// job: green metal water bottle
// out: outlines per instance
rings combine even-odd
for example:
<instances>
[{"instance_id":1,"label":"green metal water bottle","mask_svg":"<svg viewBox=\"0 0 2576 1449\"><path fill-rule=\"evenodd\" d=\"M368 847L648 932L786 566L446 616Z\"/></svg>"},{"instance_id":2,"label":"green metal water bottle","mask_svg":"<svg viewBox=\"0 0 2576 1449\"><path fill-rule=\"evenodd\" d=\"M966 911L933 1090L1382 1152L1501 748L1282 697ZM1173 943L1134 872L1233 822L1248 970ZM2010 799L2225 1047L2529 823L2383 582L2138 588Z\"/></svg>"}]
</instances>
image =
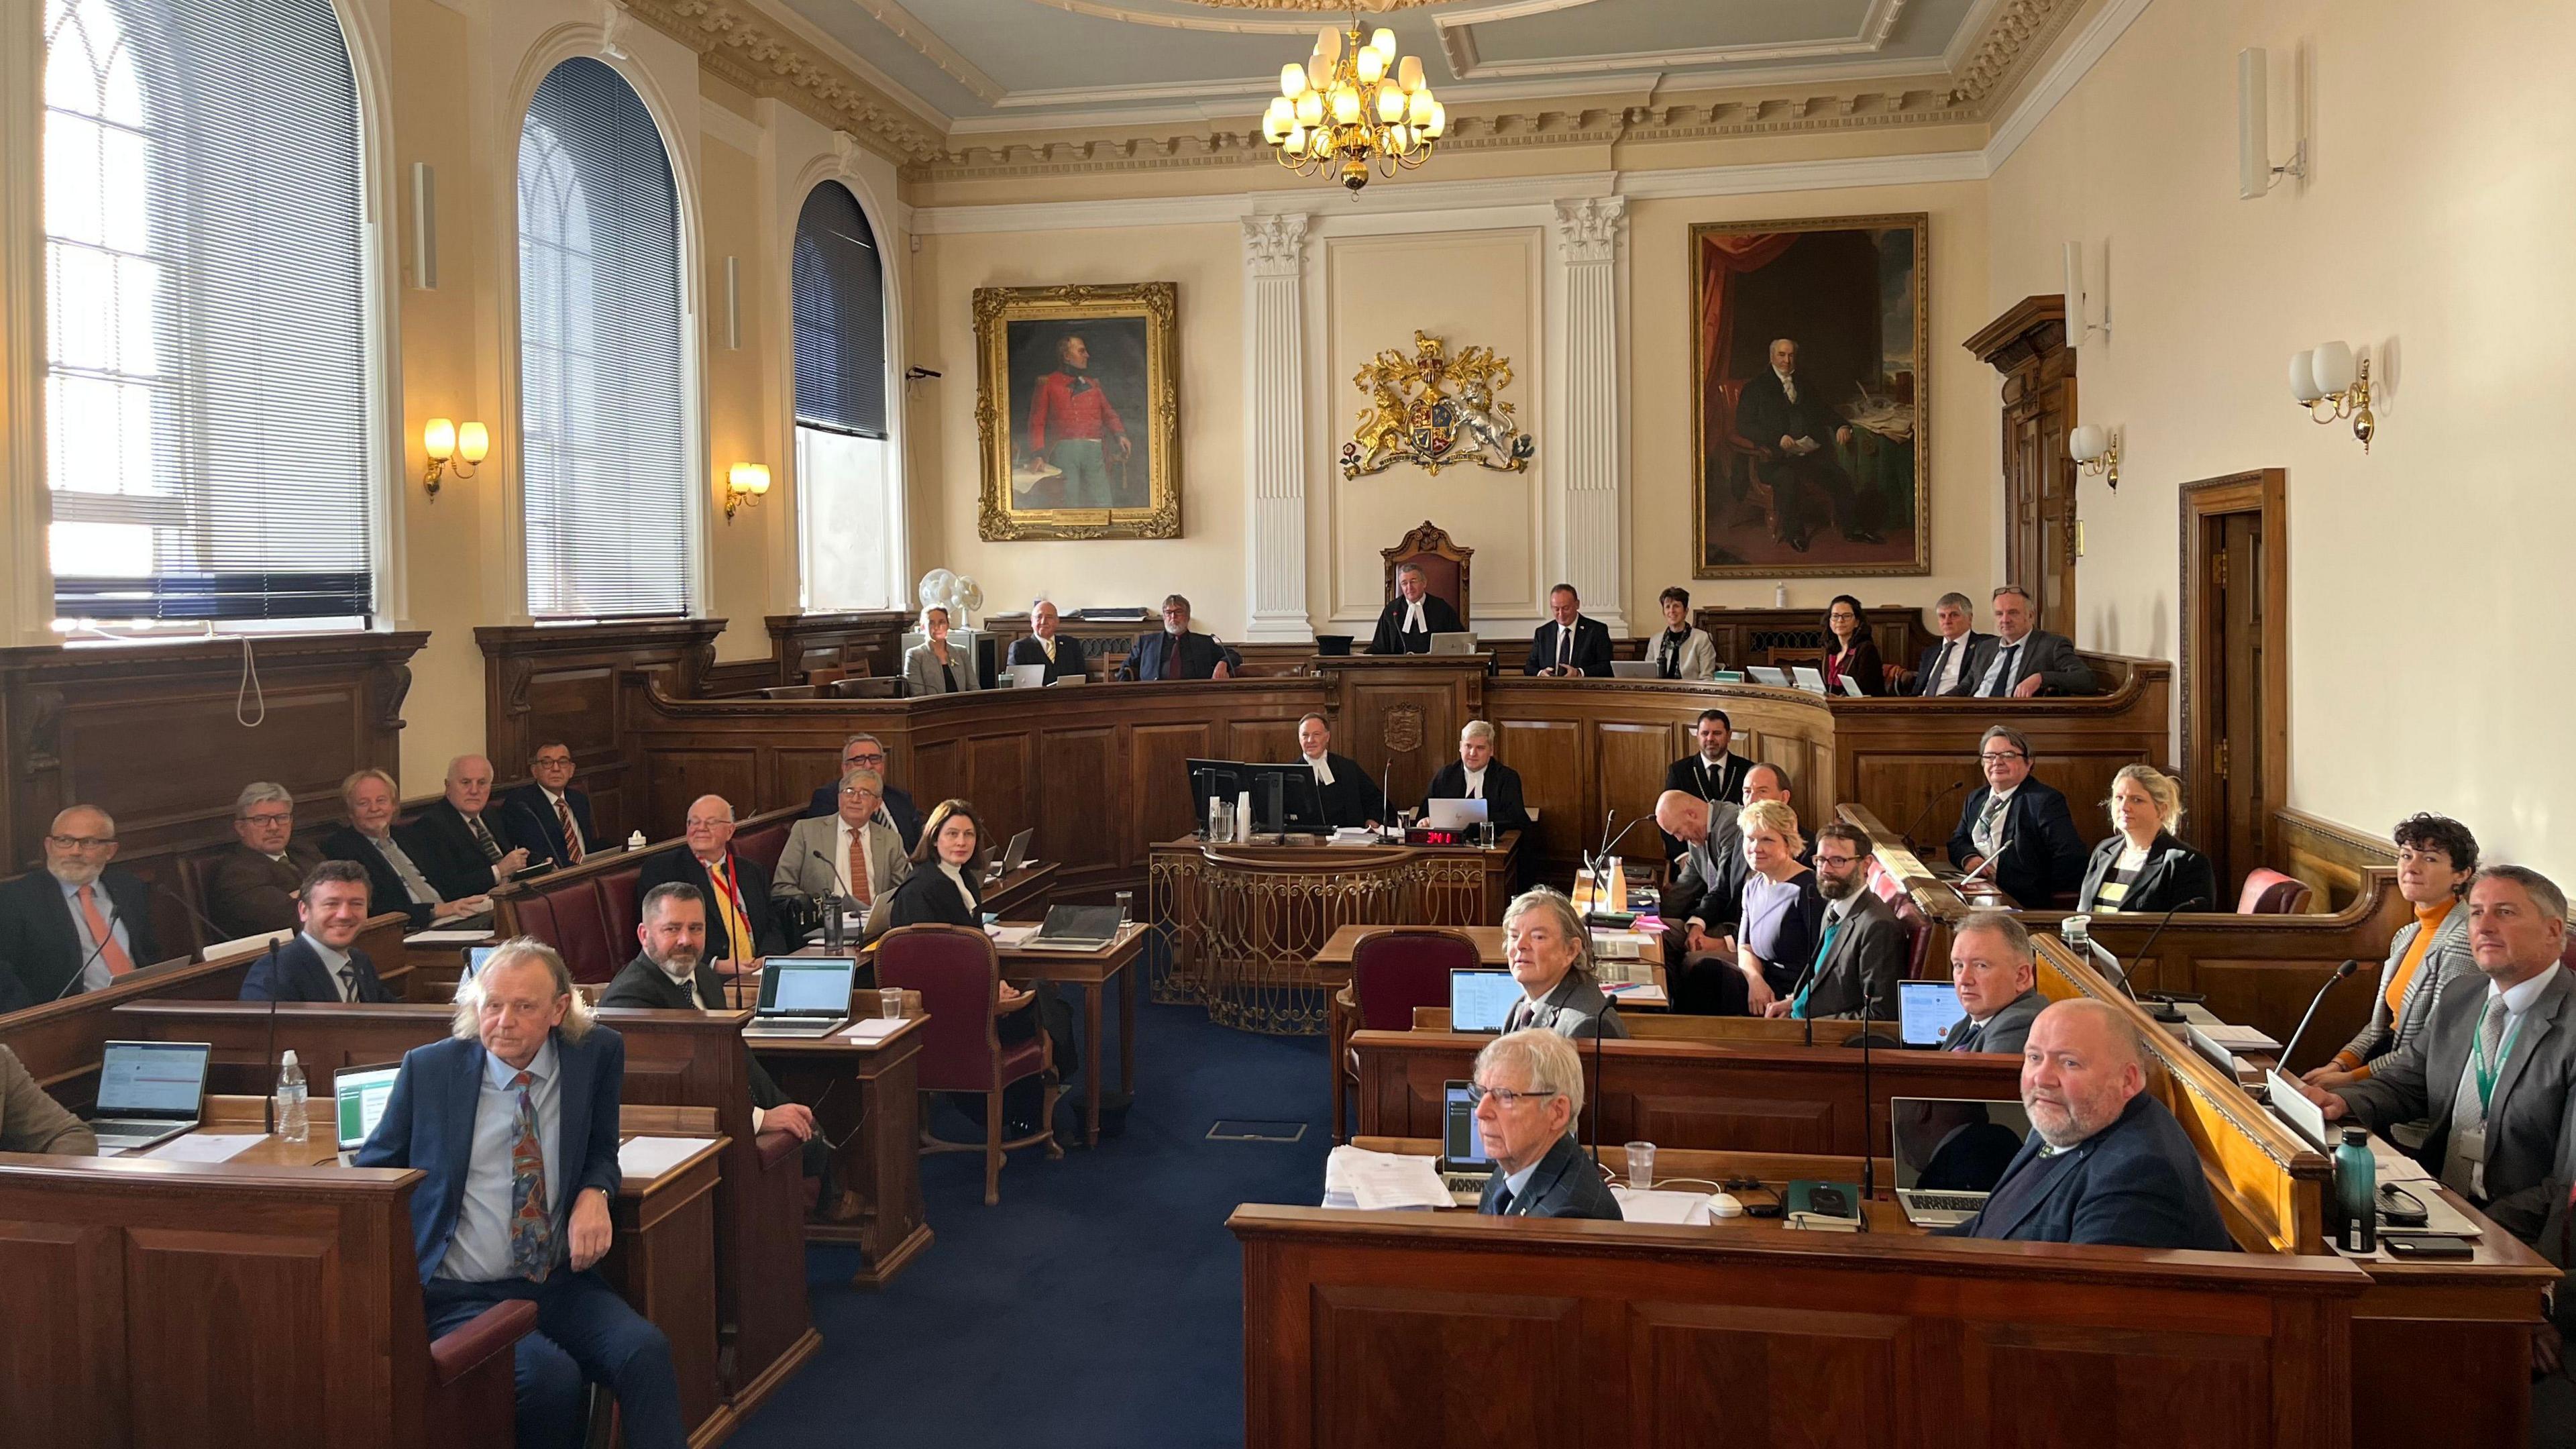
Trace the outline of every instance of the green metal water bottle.
<instances>
[{"instance_id":1,"label":"green metal water bottle","mask_svg":"<svg viewBox=\"0 0 2576 1449\"><path fill-rule=\"evenodd\" d=\"M2367 1128L2345 1127L2340 1145L2333 1154L2339 1224L2337 1245L2348 1254L2359 1255L2376 1251L2376 1170Z\"/></svg>"}]
</instances>

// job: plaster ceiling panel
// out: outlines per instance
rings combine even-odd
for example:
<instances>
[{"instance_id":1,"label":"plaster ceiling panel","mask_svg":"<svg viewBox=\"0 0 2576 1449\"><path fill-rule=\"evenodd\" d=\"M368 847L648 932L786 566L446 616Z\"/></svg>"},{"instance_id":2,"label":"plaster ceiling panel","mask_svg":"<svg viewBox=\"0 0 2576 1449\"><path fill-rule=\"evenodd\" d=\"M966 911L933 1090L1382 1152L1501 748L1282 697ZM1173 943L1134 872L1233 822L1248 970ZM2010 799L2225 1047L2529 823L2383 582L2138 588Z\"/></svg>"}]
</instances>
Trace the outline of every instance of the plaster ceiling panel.
<instances>
[{"instance_id":1,"label":"plaster ceiling panel","mask_svg":"<svg viewBox=\"0 0 2576 1449\"><path fill-rule=\"evenodd\" d=\"M1851 59L1924 60L1939 56L1973 8L1975 0L1728 0L1722 4L1626 4L1608 1L1571 8L1540 10L1527 6L1495 6L1488 9L1530 11L1466 25L1481 70L1504 67L1519 73L1559 65L1631 60L1642 68L1748 68Z\"/></svg>"}]
</instances>

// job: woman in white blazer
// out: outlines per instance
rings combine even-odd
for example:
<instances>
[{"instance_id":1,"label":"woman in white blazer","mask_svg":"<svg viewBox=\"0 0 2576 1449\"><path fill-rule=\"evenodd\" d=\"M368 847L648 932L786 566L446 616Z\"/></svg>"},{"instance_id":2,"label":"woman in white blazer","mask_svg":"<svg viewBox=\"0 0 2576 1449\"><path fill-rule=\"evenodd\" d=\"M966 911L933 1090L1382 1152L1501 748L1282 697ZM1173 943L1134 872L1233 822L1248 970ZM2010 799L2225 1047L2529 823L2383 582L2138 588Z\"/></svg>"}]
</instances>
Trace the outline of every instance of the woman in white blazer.
<instances>
[{"instance_id":1,"label":"woman in white blazer","mask_svg":"<svg viewBox=\"0 0 2576 1449\"><path fill-rule=\"evenodd\" d=\"M1645 639L1645 659L1656 665L1658 678L1705 681L1713 677L1718 665L1711 637L1689 624L1690 594L1679 587L1667 587L1659 597L1667 628Z\"/></svg>"},{"instance_id":2,"label":"woman in white blazer","mask_svg":"<svg viewBox=\"0 0 2576 1449\"><path fill-rule=\"evenodd\" d=\"M907 651L904 662L907 696L918 697L969 691L979 688L975 663L968 649L951 646L948 610L934 606L925 610L920 618L925 641Z\"/></svg>"}]
</instances>

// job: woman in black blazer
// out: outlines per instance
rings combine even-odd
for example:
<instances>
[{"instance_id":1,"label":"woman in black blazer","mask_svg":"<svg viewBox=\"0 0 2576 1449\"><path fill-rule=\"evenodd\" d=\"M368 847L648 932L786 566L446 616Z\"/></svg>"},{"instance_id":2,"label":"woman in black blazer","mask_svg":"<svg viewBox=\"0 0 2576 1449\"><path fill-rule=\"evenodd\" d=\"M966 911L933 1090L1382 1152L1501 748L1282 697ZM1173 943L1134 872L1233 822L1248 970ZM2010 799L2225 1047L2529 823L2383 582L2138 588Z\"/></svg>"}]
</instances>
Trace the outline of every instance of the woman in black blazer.
<instances>
[{"instance_id":1,"label":"woman in black blazer","mask_svg":"<svg viewBox=\"0 0 2576 1449\"><path fill-rule=\"evenodd\" d=\"M1877 645L1866 631L1861 603L1848 594L1832 598L1825 618L1826 646L1823 674L1829 695L1845 695L1842 679L1852 679L1863 696L1883 696L1887 691L1885 671Z\"/></svg>"},{"instance_id":2,"label":"woman in black blazer","mask_svg":"<svg viewBox=\"0 0 2576 1449\"><path fill-rule=\"evenodd\" d=\"M2077 898L2076 911L2099 913L2163 913L2183 908L2220 912L2214 869L2207 858L2172 835L2183 814L2177 781L2148 766L2131 764L2116 772L2108 807L2118 833L2098 845L2091 853Z\"/></svg>"}]
</instances>

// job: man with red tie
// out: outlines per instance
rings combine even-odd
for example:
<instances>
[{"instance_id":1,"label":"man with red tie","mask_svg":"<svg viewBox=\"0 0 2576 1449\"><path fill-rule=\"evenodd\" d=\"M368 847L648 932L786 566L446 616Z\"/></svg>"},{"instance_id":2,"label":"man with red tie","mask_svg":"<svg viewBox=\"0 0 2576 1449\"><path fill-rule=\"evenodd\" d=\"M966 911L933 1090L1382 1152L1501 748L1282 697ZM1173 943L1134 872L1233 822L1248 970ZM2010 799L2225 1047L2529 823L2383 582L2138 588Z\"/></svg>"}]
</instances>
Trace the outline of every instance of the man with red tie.
<instances>
[{"instance_id":1,"label":"man with red tie","mask_svg":"<svg viewBox=\"0 0 2576 1449\"><path fill-rule=\"evenodd\" d=\"M685 823L686 850L650 856L642 865L637 886L638 898L662 883L676 881L692 885L704 895L709 905L705 959L728 975L755 963L765 953L782 949L781 939L773 926L766 871L741 860L731 845L735 826L733 810L722 796L706 795L691 803Z\"/></svg>"},{"instance_id":2,"label":"man with red tie","mask_svg":"<svg viewBox=\"0 0 2576 1449\"><path fill-rule=\"evenodd\" d=\"M101 989L131 970L160 960L150 917L148 887L134 876L107 868L117 852L116 826L104 810L78 803L57 814L44 841L45 868L0 887L0 1012L39 1005L82 991Z\"/></svg>"},{"instance_id":3,"label":"man with red tie","mask_svg":"<svg viewBox=\"0 0 2576 1449\"><path fill-rule=\"evenodd\" d=\"M541 744L530 759L531 781L504 793L503 806L520 841L542 844L552 861L562 867L578 866L598 843L587 793L570 787L577 768L568 745L559 741Z\"/></svg>"},{"instance_id":4,"label":"man with red tie","mask_svg":"<svg viewBox=\"0 0 2576 1449\"><path fill-rule=\"evenodd\" d=\"M1064 508L1111 508L1116 496L1109 465L1123 466L1132 452L1121 421L1089 367L1088 343L1076 334L1058 343L1060 369L1041 376L1030 404L1028 451L1033 457L1044 458L1060 470Z\"/></svg>"}]
</instances>

